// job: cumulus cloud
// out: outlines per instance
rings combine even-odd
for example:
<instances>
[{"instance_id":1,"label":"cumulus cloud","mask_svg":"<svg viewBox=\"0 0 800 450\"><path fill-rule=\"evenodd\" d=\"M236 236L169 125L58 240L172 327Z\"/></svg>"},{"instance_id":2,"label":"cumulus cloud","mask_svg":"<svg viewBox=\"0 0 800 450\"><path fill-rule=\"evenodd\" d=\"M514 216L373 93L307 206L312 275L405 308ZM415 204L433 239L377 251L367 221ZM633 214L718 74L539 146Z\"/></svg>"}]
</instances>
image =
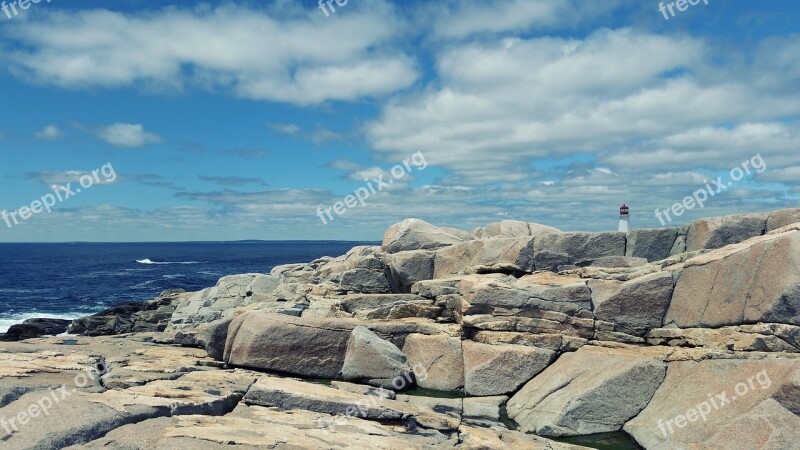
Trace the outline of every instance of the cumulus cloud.
<instances>
[{"instance_id":1,"label":"cumulus cloud","mask_svg":"<svg viewBox=\"0 0 800 450\"><path fill-rule=\"evenodd\" d=\"M190 9L169 6L157 12L125 13L105 10L59 11L11 24L4 34L18 45L5 55L12 62L14 73L37 82L69 88L109 88L135 86L159 90L183 90L189 87L225 90L238 97L310 105L335 100L355 100L362 97L381 96L409 86L419 77L415 59L396 49L393 42L403 30L404 24L395 19L394 7L381 0L365 0L362 5L352 5L347 14L328 21L317 9L301 15L294 9L257 9L231 4Z\"/></svg>"},{"instance_id":2,"label":"cumulus cloud","mask_svg":"<svg viewBox=\"0 0 800 450\"><path fill-rule=\"evenodd\" d=\"M158 135L145 131L144 126L140 124L118 123L99 128L95 132L96 137L114 146L131 148L140 147L153 143L159 143L162 139Z\"/></svg>"},{"instance_id":3,"label":"cumulus cloud","mask_svg":"<svg viewBox=\"0 0 800 450\"><path fill-rule=\"evenodd\" d=\"M61 131L58 126L52 125L46 125L42 130L38 131L35 135L36 139L45 141L49 141L61 139L63 137L63 133Z\"/></svg>"}]
</instances>

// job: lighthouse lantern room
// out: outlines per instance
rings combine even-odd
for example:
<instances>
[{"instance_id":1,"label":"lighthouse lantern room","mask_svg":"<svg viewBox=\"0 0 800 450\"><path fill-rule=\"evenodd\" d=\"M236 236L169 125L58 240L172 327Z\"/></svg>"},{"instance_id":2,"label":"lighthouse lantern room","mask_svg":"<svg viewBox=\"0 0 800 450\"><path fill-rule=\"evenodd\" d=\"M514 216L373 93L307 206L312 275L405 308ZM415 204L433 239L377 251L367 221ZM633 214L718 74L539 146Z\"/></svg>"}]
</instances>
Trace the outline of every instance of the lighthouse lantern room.
<instances>
[{"instance_id":1,"label":"lighthouse lantern room","mask_svg":"<svg viewBox=\"0 0 800 450\"><path fill-rule=\"evenodd\" d=\"M625 203L620 207L619 218L619 223L618 232L626 232L630 230L630 222L629 224L630 214L629 208Z\"/></svg>"}]
</instances>

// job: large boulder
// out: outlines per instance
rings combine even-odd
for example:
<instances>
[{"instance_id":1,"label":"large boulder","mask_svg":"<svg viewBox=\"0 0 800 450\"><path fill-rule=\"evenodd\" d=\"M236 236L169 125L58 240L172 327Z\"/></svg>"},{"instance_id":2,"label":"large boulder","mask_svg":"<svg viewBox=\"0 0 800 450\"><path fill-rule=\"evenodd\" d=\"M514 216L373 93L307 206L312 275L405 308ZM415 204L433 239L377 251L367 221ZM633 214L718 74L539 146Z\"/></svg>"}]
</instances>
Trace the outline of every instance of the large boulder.
<instances>
[{"instance_id":1,"label":"large boulder","mask_svg":"<svg viewBox=\"0 0 800 450\"><path fill-rule=\"evenodd\" d=\"M514 345L490 345L468 341L464 341L463 346L464 359L465 389L467 395L474 396L492 396L512 393L544 369L552 362L556 355L554 351L533 347Z\"/></svg>"},{"instance_id":2,"label":"large boulder","mask_svg":"<svg viewBox=\"0 0 800 450\"><path fill-rule=\"evenodd\" d=\"M797 395L800 388L800 360L771 358L758 360L729 360L679 361L670 363L666 378L645 409L635 418L623 428L647 449L720 448L779 449L797 448L800 423L797 407Z\"/></svg>"},{"instance_id":3,"label":"large boulder","mask_svg":"<svg viewBox=\"0 0 800 450\"><path fill-rule=\"evenodd\" d=\"M624 283L616 281L593 280L589 282L589 287L592 291L592 297L596 319L614 323L615 327L614 331L642 337L650 329L662 327L665 313L669 307L673 292L673 277L671 272L661 272L637 278Z\"/></svg>"},{"instance_id":4,"label":"large boulder","mask_svg":"<svg viewBox=\"0 0 800 450\"><path fill-rule=\"evenodd\" d=\"M606 256L625 256L626 246L626 233L574 233L546 234L535 237L533 241L533 253L535 269L557 271L559 266L566 266Z\"/></svg>"},{"instance_id":5,"label":"large boulder","mask_svg":"<svg viewBox=\"0 0 800 450\"><path fill-rule=\"evenodd\" d=\"M665 324L674 324L681 328L698 327L716 327L761 322L770 322L800 325L800 227L791 226L771 232L767 236L758 237L695 257L687 261L676 286L672 301L665 319Z\"/></svg>"},{"instance_id":6,"label":"large boulder","mask_svg":"<svg viewBox=\"0 0 800 450\"><path fill-rule=\"evenodd\" d=\"M471 233L471 237L475 239L482 239L494 237L505 237L520 238L550 233L559 233L560 229L540 224L514 220L505 220L490 224L484 227L475 228Z\"/></svg>"},{"instance_id":7,"label":"large boulder","mask_svg":"<svg viewBox=\"0 0 800 450\"><path fill-rule=\"evenodd\" d=\"M61 334L66 332L72 321L64 319L42 318L26 319L23 323L12 325L4 335L0 334L0 341L16 341L44 336Z\"/></svg>"},{"instance_id":8,"label":"large boulder","mask_svg":"<svg viewBox=\"0 0 800 450\"><path fill-rule=\"evenodd\" d=\"M407 293L411 291L411 286L420 281L429 280L434 278L434 263L435 253L431 251L406 251L393 254L386 255L386 264L389 270L391 284L393 292Z\"/></svg>"},{"instance_id":9,"label":"large boulder","mask_svg":"<svg viewBox=\"0 0 800 450\"><path fill-rule=\"evenodd\" d=\"M437 336L428 336L420 334L411 334L406 339L402 352L407 356L409 365L424 368L426 375L417 379L417 383L420 387L440 391L460 391L464 386L464 360L462 352L462 342L459 337Z\"/></svg>"},{"instance_id":10,"label":"large boulder","mask_svg":"<svg viewBox=\"0 0 800 450\"><path fill-rule=\"evenodd\" d=\"M454 333L451 327L416 320L363 322L355 319L347 319L296 317L259 311L250 311L234 317L229 327L223 360L232 365L306 377L331 379L339 377L344 363L352 330L360 325L365 325L379 336L402 349L407 336L414 333L423 334L447 334Z\"/></svg>"},{"instance_id":11,"label":"large boulder","mask_svg":"<svg viewBox=\"0 0 800 450\"><path fill-rule=\"evenodd\" d=\"M508 401L507 413L519 426L518 430L544 436L572 436L617 431L628 421L645 408L666 374L666 365L659 360L637 355L634 350L613 350L586 346L573 353L564 354L553 364L529 382Z\"/></svg>"},{"instance_id":12,"label":"large boulder","mask_svg":"<svg viewBox=\"0 0 800 450\"><path fill-rule=\"evenodd\" d=\"M384 235L382 247L387 253L394 253L411 250L431 250L440 248L462 242L468 239L469 235L465 232L449 228L441 228L418 219L407 219L389 227Z\"/></svg>"},{"instance_id":13,"label":"large boulder","mask_svg":"<svg viewBox=\"0 0 800 450\"><path fill-rule=\"evenodd\" d=\"M800 222L800 208L796 208L792 209L787 209L774 211L769 213L767 219L767 231L773 231L786 226Z\"/></svg>"},{"instance_id":14,"label":"large boulder","mask_svg":"<svg viewBox=\"0 0 800 450\"><path fill-rule=\"evenodd\" d=\"M345 380L356 381L364 381L372 385L391 389L396 378L409 377L411 371L406 356L393 344L381 338L364 326L357 326L351 333L342 369L342 376ZM407 386L409 382L403 381L403 386Z\"/></svg>"}]
</instances>

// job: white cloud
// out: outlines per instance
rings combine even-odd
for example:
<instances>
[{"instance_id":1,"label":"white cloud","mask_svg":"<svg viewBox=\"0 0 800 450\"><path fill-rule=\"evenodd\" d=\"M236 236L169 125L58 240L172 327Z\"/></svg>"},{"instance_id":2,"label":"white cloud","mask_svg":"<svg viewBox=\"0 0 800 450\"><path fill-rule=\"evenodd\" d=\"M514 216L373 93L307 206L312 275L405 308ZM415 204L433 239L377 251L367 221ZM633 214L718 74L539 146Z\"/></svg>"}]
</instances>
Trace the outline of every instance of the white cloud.
<instances>
[{"instance_id":1,"label":"white cloud","mask_svg":"<svg viewBox=\"0 0 800 450\"><path fill-rule=\"evenodd\" d=\"M301 129L298 125L292 124L269 123L268 126L271 129L278 132L289 135L294 135L298 133Z\"/></svg>"},{"instance_id":2,"label":"white cloud","mask_svg":"<svg viewBox=\"0 0 800 450\"><path fill-rule=\"evenodd\" d=\"M137 124L117 123L98 129L95 133L96 137L114 146L132 148L137 147L141 147L148 144L160 142L161 138L158 135L145 131L143 125Z\"/></svg>"},{"instance_id":3,"label":"white cloud","mask_svg":"<svg viewBox=\"0 0 800 450\"><path fill-rule=\"evenodd\" d=\"M301 14L291 8L260 10L231 4L190 9L172 7L141 13L126 13L98 10L51 13L13 24L6 37L21 44L5 55L13 63L13 71L24 79L69 88L106 88L136 86L159 90L179 90L191 87L226 90L244 98L310 105L333 100L347 101L389 94L412 84L419 77L414 59L397 50L394 42L404 29L391 5L381 0L364 0L333 19L327 19L318 9Z\"/></svg>"},{"instance_id":4,"label":"white cloud","mask_svg":"<svg viewBox=\"0 0 800 450\"><path fill-rule=\"evenodd\" d=\"M48 125L34 135L39 140L49 141L61 139L63 137L63 133L61 131L58 126L52 125Z\"/></svg>"}]
</instances>

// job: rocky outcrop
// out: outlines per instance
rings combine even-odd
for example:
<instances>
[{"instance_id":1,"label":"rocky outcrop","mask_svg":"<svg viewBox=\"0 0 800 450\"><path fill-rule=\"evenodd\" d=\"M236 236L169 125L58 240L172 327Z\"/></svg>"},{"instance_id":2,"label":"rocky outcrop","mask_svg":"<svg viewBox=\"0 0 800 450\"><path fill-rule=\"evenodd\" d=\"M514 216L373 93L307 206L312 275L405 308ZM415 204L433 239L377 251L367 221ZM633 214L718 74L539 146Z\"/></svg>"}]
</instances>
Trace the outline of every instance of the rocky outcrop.
<instances>
[{"instance_id":1,"label":"rocky outcrop","mask_svg":"<svg viewBox=\"0 0 800 450\"><path fill-rule=\"evenodd\" d=\"M162 292L157 298L141 303L125 303L102 311L93 315L73 320L69 327L69 333L93 336L111 335L134 332L163 331L167 328L177 303L182 297L186 295L182 289L172 289Z\"/></svg>"},{"instance_id":2,"label":"rocky outcrop","mask_svg":"<svg viewBox=\"0 0 800 450\"><path fill-rule=\"evenodd\" d=\"M69 325L73 322L69 320L45 318L26 319L22 324L11 325L5 334L0 334L0 341L16 341L44 336L57 335L67 332Z\"/></svg>"},{"instance_id":3,"label":"rocky outcrop","mask_svg":"<svg viewBox=\"0 0 800 450\"><path fill-rule=\"evenodd\" d=\"M418 219L407 219L388 228L384 235L382 246L383 250L389 253L394 253L411 250L432 250L459 243L469 239L468 233L458 230L447 228L440 228Z\"/></svg>"},{"instance_id":4,"label":"rocky outcrop","mask_svg":"<svg viewBox=\"0 0 800 450\"><path fill-rule=\"evenodd\" d=\"M770 322L800 325L800 228L789 226L752 239L704 254L687 261L675 287L675 292L665 319L666 324L672 323L681 328L700 327L715 327L763 322Z\"/></svg>"},{"instance_id":5,"label":"rocky outcrop","mask_svg":"<svg viewBox=\"0 0 800 450\"><path fill-rule=\"evenodd\" d=\"M686 227L611 233L566 233L527 222L504 221L466 233L409 219L389 228L382 246L359 246L340 256L275 267L269 274L233 275L198 293L167 292L143 305L127 305L71 324L74 330L93 335L124 333L124 337L31 338L22 343L9 342L0 353L0 417L11 417L42 392L72 383L76 372L96 364L108 372L75 392L76 405L63 410L70 418L56 424L53 413L44 421L40 437L27 430L7 441L42 448L73 443L84 448L448 448L575 448L540 437L577 436L626 430L645 448L790 448L795 445L800 409L800 335L798 261L800 209L700 220ZM727 404L700 415L717 392L730 391ZM78 418L85 407L98 410Z\"/></svg>"}]
</instances>

